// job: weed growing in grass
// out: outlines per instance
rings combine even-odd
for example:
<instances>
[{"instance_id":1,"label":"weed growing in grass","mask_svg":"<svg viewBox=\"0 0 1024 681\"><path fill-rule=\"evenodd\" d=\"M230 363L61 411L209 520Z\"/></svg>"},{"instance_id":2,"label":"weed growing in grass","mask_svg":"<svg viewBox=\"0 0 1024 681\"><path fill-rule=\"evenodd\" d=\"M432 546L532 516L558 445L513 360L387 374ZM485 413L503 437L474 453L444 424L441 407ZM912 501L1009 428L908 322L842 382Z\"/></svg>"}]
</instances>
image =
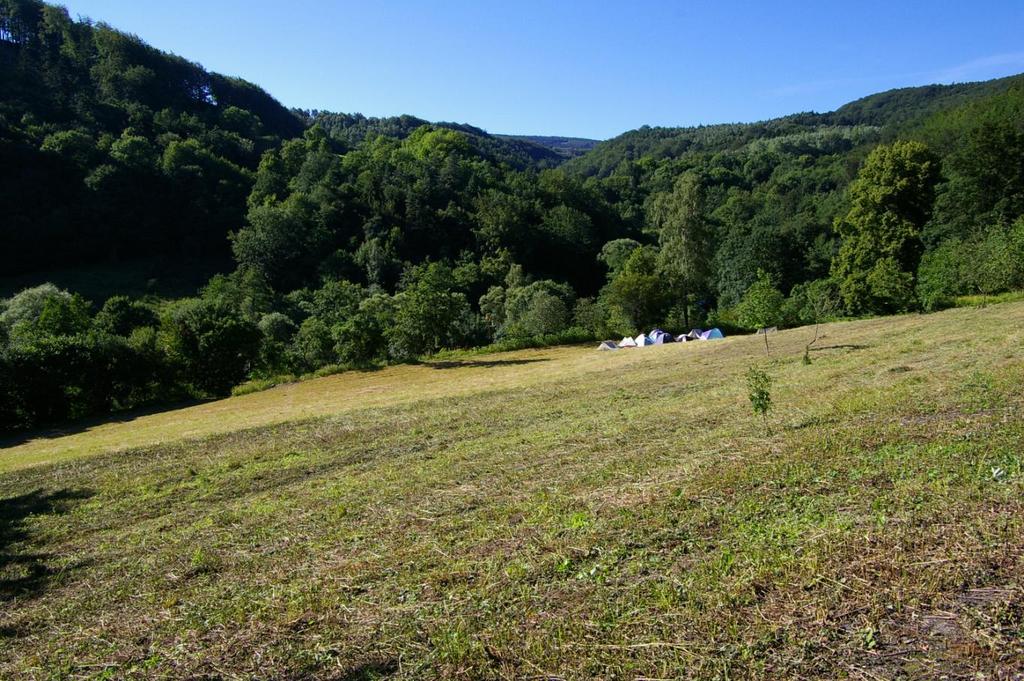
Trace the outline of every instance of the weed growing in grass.
<instances>
[{"instance_id":1,"label":"weed growing in grass","mask_svg":"<svg viewBox=\"0 0 1024 681\"><path fill-rule=\"evenodd\" d=\"M761 416L764 424L766 434L770 434L770 429L768 423L768 414L772 406L771 388L773 380L767 373L755 367L750 367L747 373L748 396L755 414Z\"/></svg>"}]
</instances>

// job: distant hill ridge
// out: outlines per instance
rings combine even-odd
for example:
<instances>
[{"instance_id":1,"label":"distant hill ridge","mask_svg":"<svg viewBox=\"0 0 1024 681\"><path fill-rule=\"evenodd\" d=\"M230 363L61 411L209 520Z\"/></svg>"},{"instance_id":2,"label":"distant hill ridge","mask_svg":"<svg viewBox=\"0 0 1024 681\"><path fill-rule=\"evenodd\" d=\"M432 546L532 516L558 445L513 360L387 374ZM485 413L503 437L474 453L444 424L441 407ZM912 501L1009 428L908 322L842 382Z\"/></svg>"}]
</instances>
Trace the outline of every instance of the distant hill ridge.
<instances>
[{"instance_id":1,"label":"distant hill ridge","mask_svg":"<svg viewBox=\"0 0 1024 681\"><path fill-rule=\"evenodd\" d=\"M574 138L552 138L493 135L478 127L463 123L445 122L433 122L410 115L403 115L391 117L368 117L358 113L337 113L318 111L307 113L307 124L322 126L333 139L340 141L348 148L355 148L368 139L379 136L404 139L421 126L428 125L457 131L469 136L481 154L497 161L504 161L517 168L521 169L534 165L545 167L555 167L570 156L553 144L546 144L539 140L569 140Z\"/></svg>"},{"instance_id":2,"label":"distant hill ridge","mask_svg":"<svg viewBox=\"0 0 1024 681\"><path fill-rule=\"evenodd\" d=\"M574 137L525 135L497 135L495 137L525 141L554 150L558 154L566 158L573 158L583 155L595 147L601 141L593 139Z\"/></svg>"},{"instance_id":3,"label":"distant hill ridge","mask_svg":"<svg viewBox=\"0 0 1024 681\"><path fill-rule=\"evenodd\" d=\"M889 139L915 126L936 113L958 107L966 103L1003 92L1016 85L1024 85L1024 73L999 79L948 85L930 85L895 89L862 97L827 113L805 112L752 123L727 123L682 127L661 127L643 126L596 144L589 152L567 162L564 167L567 171L581 175L605 177L611 174L623 163L644 157L659 158L675 158L690 152L712 152L738 149L756 139L773 138L837 127L869 126L886 129L881 137Z\"/></svg>"}]
</instances>

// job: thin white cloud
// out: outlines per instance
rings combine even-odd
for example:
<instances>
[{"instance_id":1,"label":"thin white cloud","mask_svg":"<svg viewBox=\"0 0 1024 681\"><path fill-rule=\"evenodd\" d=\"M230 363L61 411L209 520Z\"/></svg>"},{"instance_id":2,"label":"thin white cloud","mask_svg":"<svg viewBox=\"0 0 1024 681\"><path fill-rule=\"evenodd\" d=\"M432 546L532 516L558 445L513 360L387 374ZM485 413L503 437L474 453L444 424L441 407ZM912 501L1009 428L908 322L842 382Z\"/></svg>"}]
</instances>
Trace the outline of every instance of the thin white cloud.
<instances>
[{"instance_id":1,"label":"thin white cloud","mask_svg":"<svg viewBox=\"0 0 1024 681\"><path fill-rule=\"evenodd\" d=\"M770 96L782 98L822 92L838 87L850 85L867 84L878 81L879 77L856 77L854 78L826 79L814 81L809 81L789 84L773 88L766 93Z\"/></svg>"},{"instance_id":2,"label":"thin white cloud","mask_svg":"<svg viewBox=\"0 0 1024 681\"><path fill-rule=\"evenodd\" d=\"M866 76L819 80L796 83L780 86L767 91L768 96L782 98L824 92L840 87L859 86L864 88L893 86L894 83L903 82L909 79L921 78L928 76L930 72L912 72L896 74L878 74Z\"/></svg>"},{"instance_id":3,"label":"thin white cloud","mask_svg":"<svg viewBox=\"0 0 1024 681\"><path fill-rule=\"evenodd\" d=\"M937 70L911 72L831 79L793 83L770 89L766 93L769 97L782 98L821 93L840 88L859 86L867 89L905 86L914 83L925 84L962 82L974 80L982 80L1024 71L1024 52L1014 52L985 56Z\"/></svg>"},{"instance_id":4,"label":"thin white cloud","mask_svg":"<svg viewBox=\"0 0 1024 681\"><path fill-rule=\"evenodd\" d=\"M1003 67L1010 67L1014 69L1024 71L1024 52L1013 52L986 56L965 62L955 66L936 72L935 77L938 82L961 82L981 78L991 78L993 69L1003 70Z\"/></svg>"}]
</instances>

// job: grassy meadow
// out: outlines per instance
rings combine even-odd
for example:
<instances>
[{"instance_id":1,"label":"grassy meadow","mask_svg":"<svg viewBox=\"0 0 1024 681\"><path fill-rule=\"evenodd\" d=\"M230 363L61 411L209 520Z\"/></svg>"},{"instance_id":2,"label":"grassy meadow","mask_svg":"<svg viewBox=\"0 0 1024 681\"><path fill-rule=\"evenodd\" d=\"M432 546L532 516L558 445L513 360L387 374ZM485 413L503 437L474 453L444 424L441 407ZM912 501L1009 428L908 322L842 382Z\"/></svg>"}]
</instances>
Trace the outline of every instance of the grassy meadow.
<instances>
[{"instance_id":1,"label":"grassy meadow","mask_svg":"<svg viewBox=\"0 0 1024 681\"><path fill-rule=\"evenodd\" d=\"M228 399L8 442L0 454L0 678L426 679L430 678L1011 679L1024 668L1024 391L1024 301L992 306L825 325L806 365L801 359L812 328L772 333L770 358L759 336L600 353L588 345L480 355L322 378ZM775 379L767 427L751 410L744 377L755 365Z\"/></svg>"}]
</instances>

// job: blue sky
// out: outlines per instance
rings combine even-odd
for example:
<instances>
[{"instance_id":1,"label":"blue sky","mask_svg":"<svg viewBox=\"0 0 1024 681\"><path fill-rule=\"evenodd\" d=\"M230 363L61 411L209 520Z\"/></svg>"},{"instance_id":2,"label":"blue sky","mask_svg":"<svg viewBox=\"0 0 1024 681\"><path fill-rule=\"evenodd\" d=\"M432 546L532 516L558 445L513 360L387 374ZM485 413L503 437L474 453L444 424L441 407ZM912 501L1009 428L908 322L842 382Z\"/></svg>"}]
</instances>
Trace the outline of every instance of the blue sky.
<instances>
[{"instance_id":1,"label":"blue sky","mask_svg":"<svg viewBox=\"0 0 1024 681\"><path fill-rule=\"evenodd\" d=\"M73 16L86 16L135 34L156 47L181 55L210 69L256 82L288 106L384 116L408 113L432 120L467 122L497 133L551 134L606 138L642 125L686 125L759 120L798 111L827 111L858 97L893 87L978 80L1024 72L1024 4L1021 0L904 2L724 2L564 0L495 2L491 0L258 2L253 0L183 0L159 3L135 0L69 0L63 3Z\"/></svg>"}]
</instances>

